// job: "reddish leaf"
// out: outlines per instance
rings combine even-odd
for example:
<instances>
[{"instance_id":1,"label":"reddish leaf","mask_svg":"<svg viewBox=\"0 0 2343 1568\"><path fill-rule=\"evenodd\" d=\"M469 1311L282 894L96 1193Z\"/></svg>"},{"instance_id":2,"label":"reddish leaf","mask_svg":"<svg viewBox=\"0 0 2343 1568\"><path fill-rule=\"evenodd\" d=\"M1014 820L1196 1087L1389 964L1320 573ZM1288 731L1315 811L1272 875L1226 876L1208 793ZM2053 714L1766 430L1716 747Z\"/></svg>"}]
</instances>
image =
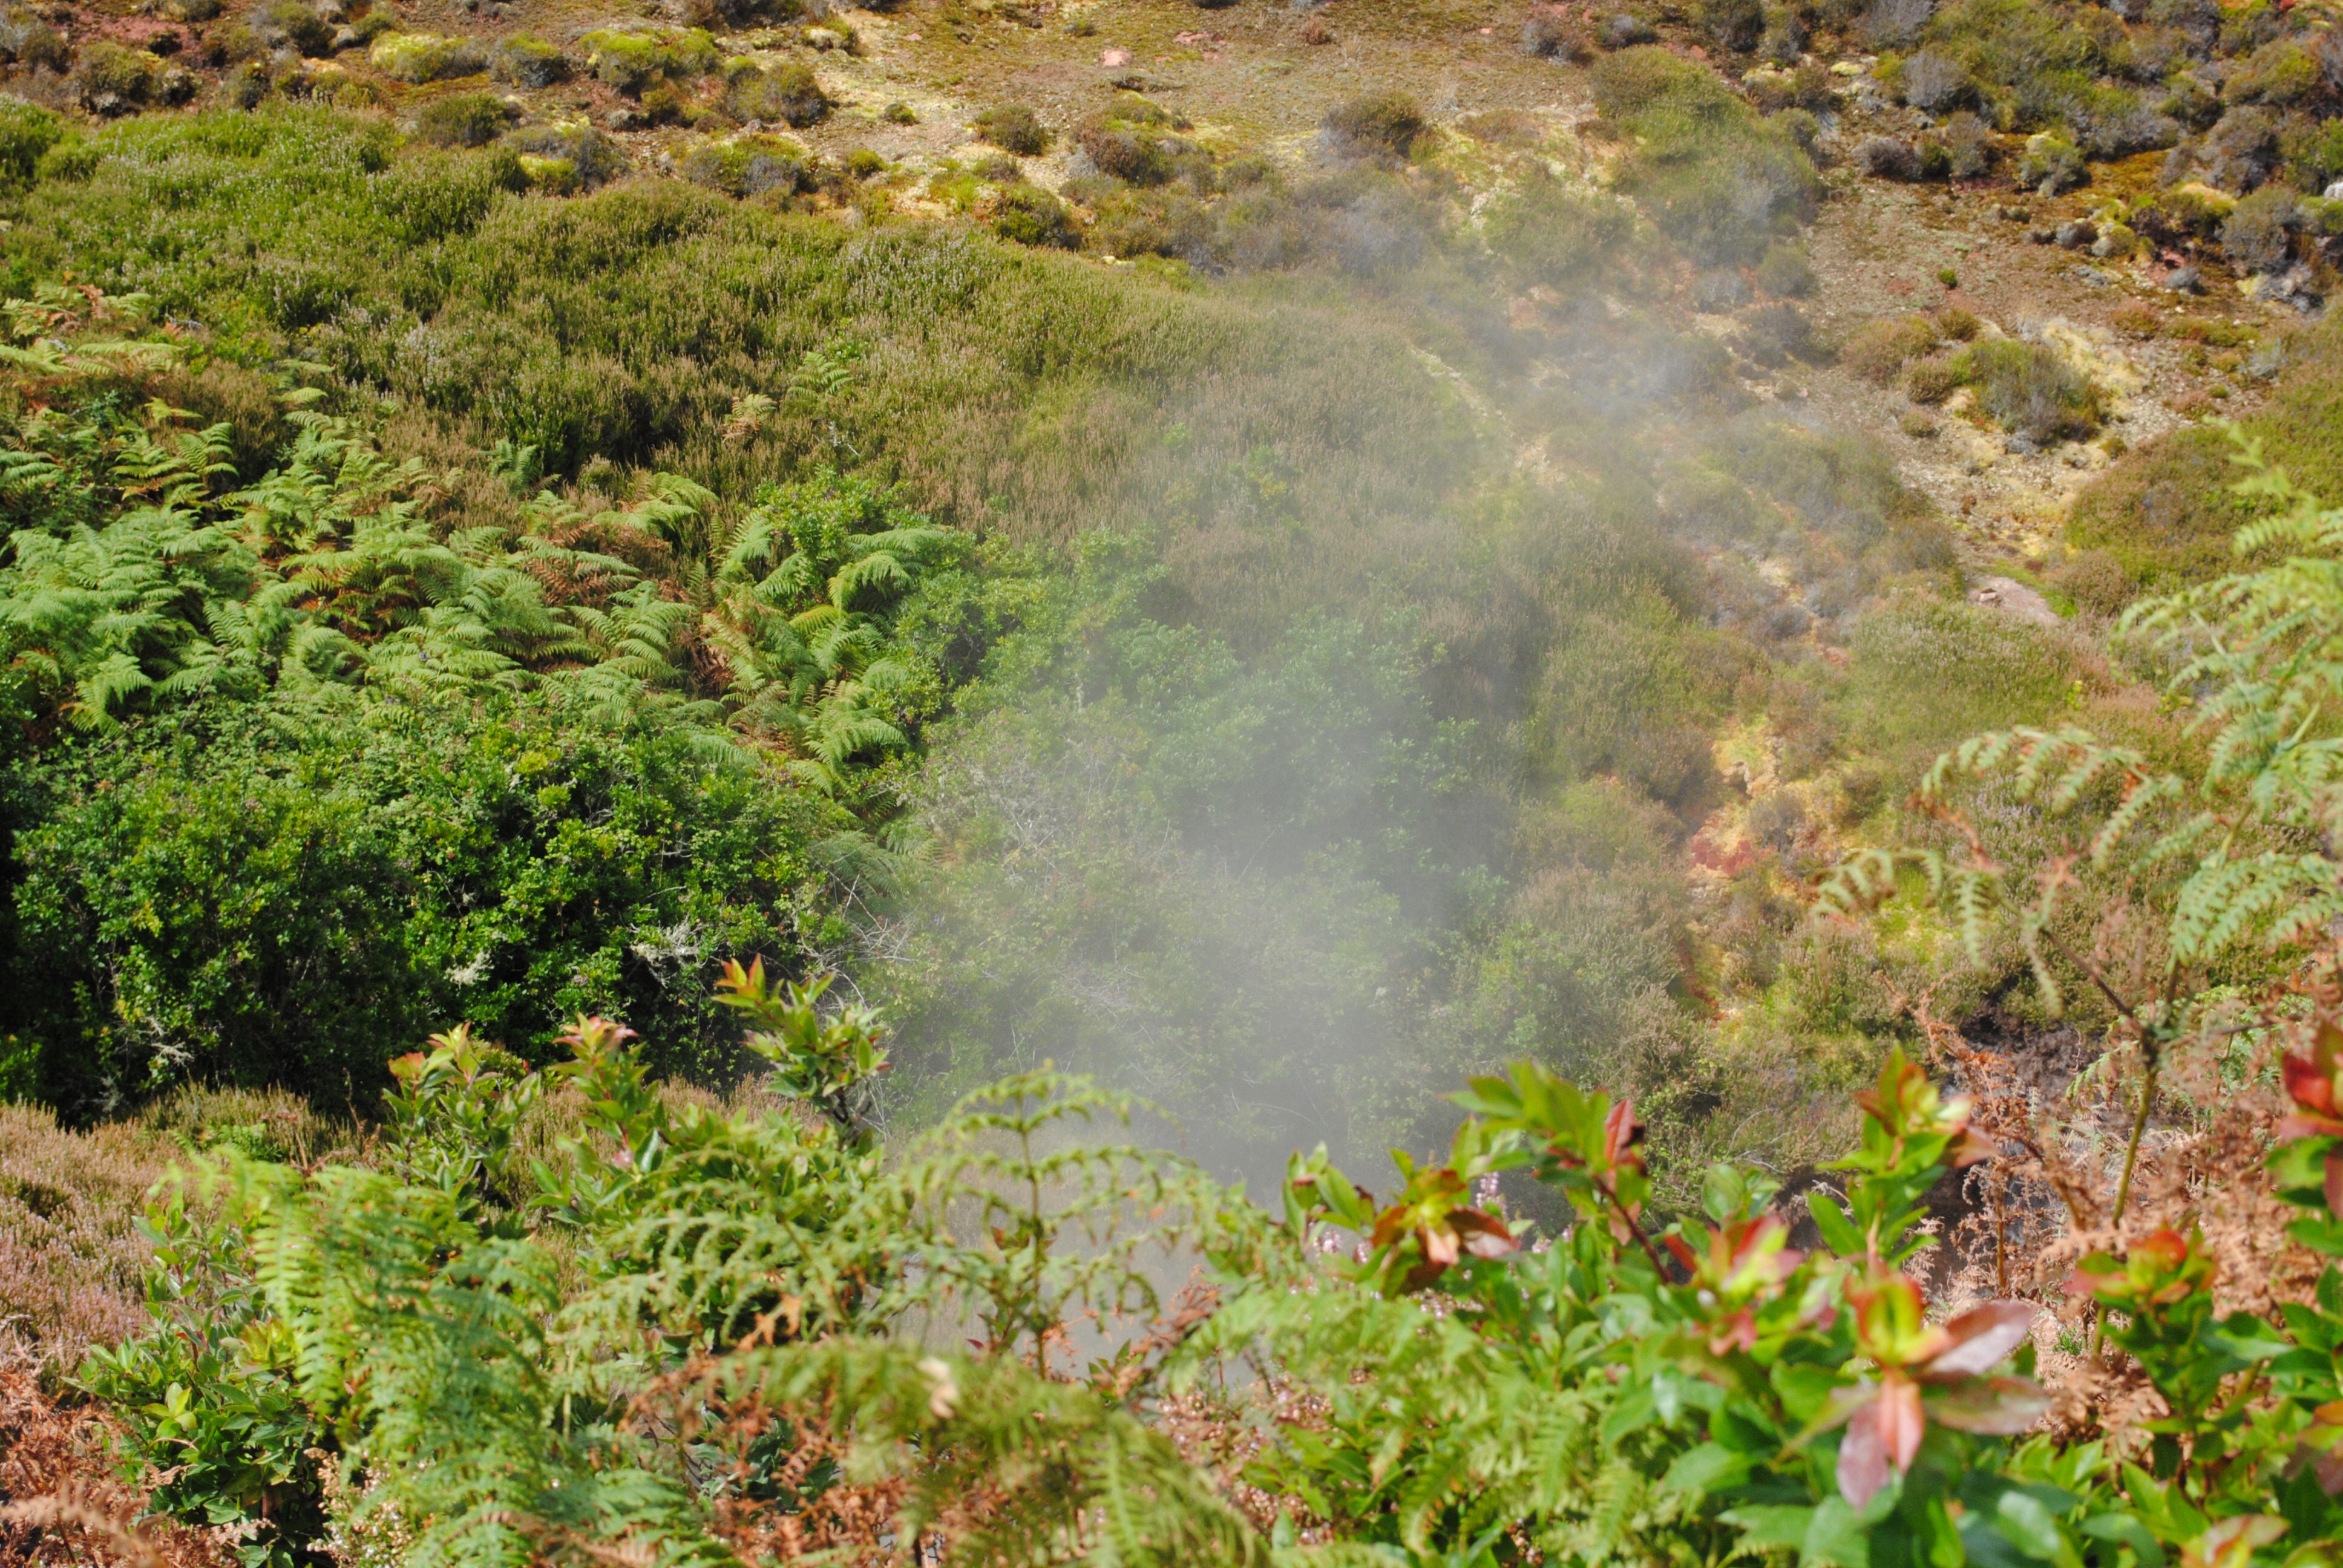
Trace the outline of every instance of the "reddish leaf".
<instances>
[{"instance_id":1,"label":"reddish leaf","mask_svg":"<svg viewBox=\"0 0 2343 1568\"><path fill-rule=\"evenodd\" d=\"M1752 1310L1745 1307L1712 1327L1707 1345L1711 1354L1722 1356L1735 1351L1747 1352L1755 1347L1757 1338Z\"/></svg>"},{"instance_id":2,"label":"reddish leaf","mask_svg":"<svg viewBox=\"0 0 2343 1568\"><path fill-rule=\"evenodd\" d=\"M1927 1362L1923 1374L1933 1379L1979 1374L1990 1372L2022 1343L2040 1310L2032 1303L2017 1301L1999 1301L1981 1306L1944 1325L1952 1344Z\"/></svg>"},{"instance_id":3,"label":"reddish leaf","mask_svg":"<svg viewBox=\"0 0 2343 1568\"><path fill-rule=\"evenodd\" d=\"M2312 1059L2289 1053L2282 1059L2281 1067L2283 1086L2289 1098L2304 1110L2332 1118L2336 1112L2333 1079Z\"/></svg>"},{"instance_id":4,"label":"reddish leaf","mask_svg":"<svg viewBox=\"0 0 2343 1568\"><path fill-rule=\"evenodd\" d=\"M1947 1427L1976 1434L2016 1435L2033 1430L2050 1405L2049 1395L2031 1380L2014 1377L1973 1378L1940 1390L1931 1390L1926 1402L1926 1415Z\"/></svg>"},{"instance_id":5,"label":"reddish leaf","mask_svg":"<svg viewBox=\"0 0 2343 1568\"><path fill-rule=\"evenodd\" d=\"M1850 1505L1860 1511L1887 1481L1886 1452L1875 1421L1876 1402L1863 1408L1854 1418L1840 1446L1835 1474L1842 1494Z\"/></svg>"},{"instance_id":6,"label":"reddish leaf","mask_svg":"<svg viewBox=\"0 0 2343 1568\"><path fill-rule=\"evenodd\" d=\"M1908 1469L1917 1452L1925 1432L1926 1420L1919 1386L1892 1372L1884 1374L1875 1416L1887 1457L1899 1473Z\"/></svg>"}]
</instances>

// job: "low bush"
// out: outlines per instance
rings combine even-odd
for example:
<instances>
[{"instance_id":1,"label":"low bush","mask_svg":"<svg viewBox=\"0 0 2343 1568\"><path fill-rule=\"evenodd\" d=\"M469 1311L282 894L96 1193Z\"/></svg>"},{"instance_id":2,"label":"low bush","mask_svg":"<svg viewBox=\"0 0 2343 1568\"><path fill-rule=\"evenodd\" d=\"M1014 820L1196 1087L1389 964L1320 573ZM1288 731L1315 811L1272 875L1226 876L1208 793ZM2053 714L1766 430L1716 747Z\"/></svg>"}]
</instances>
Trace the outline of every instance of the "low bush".
<instances>
[{"instance_id":1,"label":"low bush","mask_svg":"<svg viewBox=\"0 0 2343 1568\"><path fill-rule=\"evenodd\" d=\"M1718 47L1735 53L1749 53L1756 48L1765 34L1765 19L1761 0L1699 0L1694 8L1694 21Z\"/></svg>"},{"instance_id":2,"label":"low bush","mask_svg":"<svg viewBox=\"0 0 2343 1568\"><path fill-rule=\"evenodd\" d=\"M102 117L134 113L159 96L161 69L153 55L101 39L82 48L73 75L73 89L81 106Z\"/></svg>"},{"instance_id":3,"label":"low bush","mask_svg":"<svg viewBox=\"0 0 2343 1568\"><path fill-rule=\"evenodd\" d=\"M1938 340L1936 327L1926 317L1917 317L1870 322L1858 328L1841 347L1840 358L1852 371L1878 386L1890 386L1901 373L1906 362L1929 352Z\"/></svg>"},{"instance_id":4,"label":"low bush","mask_svg":"<svg viewBox=\"0 0 2343 1568\"><path fill-rule=\"evenodd\" d=\"M2247 273L2269 273L2283 269L2292 260L2295 231L2302 225L2301 202L2295 191L2275 184L2257 190L2239 200L2220 228L2220 243L2232 264Z\"/></svg>"},{"instance_id":5,"label":"low bush","mask_svg":"<svg viewBox=\"0 0 2343 1568\"><path fill-rule=\"evenodd\" d=\"M1405 158L1428 125L1413 98L1397 90L1380 90L1351 97L1328 111L1322 123L1326 131L1347 146Z\"/></svg>"},{"instance_id":6,"label":"low bush","mask_svg":"<svg viewBox=\"0 0 2343 1568\"><path fill-rule=\"evenodd\" d=\"M588 51L586 65L598 79L625 94L637 96L659 81L684 80L715 72L724 62L709 32L693 27L679 33L598 30L584 34L578 41Z\"/></svg>"},{"instance_id":7,"label":"low bush","mask_svg":"<svg viewBox=\"0 0 2343 1568\"><path fill-rule=\"evenodd\" d=\"M567 173L559 178L575 181L579 187L591 190L618 176L628 167L624 146L598 129L582 122L558 122L521 128L508 136L506 145L520 154L563 166Z\"/></svg>"},{"instance_id":8,"label":"low bush","mask_svg":"<svg viewBox=\"0 0 2343 1568\"><path fill-rule=\"evenodd\" d=\"M252 11L247 25L262 42L272 47L289 48L306 56L321 57L333 53L335 29L304 0L267 0Z\"/></svg>"},{"instance_id":9,"label":"low bush","mask_svg":"<svg viewBox=\"0 0 2343 1568\"><path fill-rule=\"evenodd\" d=\"M414 85L477 75L488 67L488 53L473 40L427 34L393 32L379 35L368 48L369 64L394 80Z\"/></svg>"},{"instance_id":10,"label":"low bush","mask_svg":"<svg viewBox=\"0 0 2343 1568\"><path fill-rule=\"evenodd\" d=\"M973 126L980 137L1004 151L1021 156L1038 156L1047 150L1051 137L1029 106L1001 105L984 111L977 116Z\"/></svg>"},{"instance_id":11,"label":"low bush","mask_svg":"<svg viewBox=\"0 0 2343 1568\"><path fill-rule=\"evenodd\" d=\"M1119 256L1157 256L1202 261L1210 257L1221 236L1213 216L1202 202L1181 187L1118 189L1095 203L1096 220L1086 236L1090 246L1103 254Z\"/></svg>"},{"instance_id":12,"label":"low bush","mask_svg":"<svg viewBox=\"0 0 2343 1568\"><path fill-rule=\"evenodd\" d=\"M568 80L572 73L572 63L556 45L528 35L516 35L499 41L491 55L490 73L498 81L527 88L542 88Z\"/></svg>"},{"instance_id":13,"label":"low bush","mask_svg":"<svg viewBox=\"0 0 2343 1568\"><path fill-rule=\"evenodd\" d=\"M73 53L65 37L30 8L12 5L0 10L0 60L30 70L44 69L63 74L69 65Z\"/></svg>"},{"instance_id":14,"label":"low bush","mask_svg":"<svg viewBox=\"0 0 2343 1568\"><path fill-rule=\"evenodd\" d=\"M1057 196L1037 186L1020 184L1002 191L994 203L991 226L996 234L1020 244L1072 248L1081 243L1081 236L1066 206Z\"/></svg>"},{"instance_id":15,"label":"low bush","mask_svg":"<svg viewBox=\"0 0 2343 1568\"><path fill-rule=\"evenodd\" d=\"M681 171L688 180L734 197L750 196L776 191L787 194L810 187L811 172L801 146L784 138L745 134L695 146L681 162Z\"/></svg>"},{"instance_id":16,"label":"low bush","mask_svg":"<svg viewBox=\"0 0 2343 1568\"><path fill-rule=\"evenodd\" d=\"M14 99L0 99L0 193L31 185L45 156L65 138L66 127L54 113Z\"/></svg>"},{"instance_id":17,"label":"low bush","mask_svg":"<svg viewBox=\"0 0 2343 1568\"><path fill-rule=\"evenodd\" d=\"M1928 405L1941 402L1963 383L1965 377L1953 358L1915 360L1906 367L1904 377L1904 390L1916 402Z\"/></svg>"},{"instance_id":18,"label":"low bush","mask_svg":"<svg viewBox=\"0 0 2343 1568\"><path fill-rule=\"evenodd\" d=\"M451 94L433 100L417 112L417 136L432 145L444 147L480 147L495 140L516 120L518 112L500 96L486 92Z\"/></svg>"},{"instance_id":19,"label":"low bush","mask_svg":"<svg viewBox=\"0 0 2343 1568\"><path fill-rule=\"evenodd\" d=\"M1921 155L1910 143L1896 137L1875 136L1865 140L1857 149L1857 160L1865 173L1875 177L1904 182L1920 179L1923 171Z\"/></svg>"},{"instance_id":20,"label":"low bush","mask_svg":"<svg viewBox=\"0 0 2343 1568\"><path fill-rule=\"evenodd\" d=\"M1627 127L1641 140L1622 166L1620 186L1647 208L1660 227L1699 265L1755 265L1778 239L1811 219L1820 200L1821 182L1805 153L1781 125L1758 120L1747 105L1703 66L1655 47L1638 47L1608 55L1591 72L1596 104L1604 116Z\"/></svg>"},{"instance_id":21,"label":"low bush","mask_svg":"<svg viewBox=\"0 0 2343 1568\"><path fill-rule=\"evenodd\" d=\"M727 112L740 122L784 125L800 128L817 124L827 116L833 105L809 65L794 60L769 68L752 62L739 61L728 67L723 102Z\"/></svg>"},{"instance_id":22,"label":"low bush","mask_svg":"<svg viewBox=\"0 0 2343 1568\"><path fill-rule=\"evenodd\" d=\"M1900 93L1906 103L1928 114L1941 114L1973 104L1976 95L1976 85L1966 67L1949 55L1931 50L1922 50L1902 65Z\"/></svg>"},{"instance_id":23,"label":"low bush","mask_svg":"<svg viewBox=\"0 0 2343 1568\"><path fill-rule=\"evenodd\" d=\"M1533 4L1523 23L1518 44L1523 53L1541 58L1557 58L1582 65L1594 57L1594 45L1586 29L1563 6L1546 4Z\"/></svg>"},{"instance_id":24,"label":"low bush","mask_svg":"<svg viewBox=\"0 0 2343 1568\"><path fill-rule=\"evenodd\" d=\"M1943 141L1948 158L1947 173L1951 178L1965 180L1985 177L1992 172L1997 153L1988 128L1978 116L1965 110L1952 115L1944 126Z\"/></svg>"},{"instance_id":25,"label":"low bush","mask_svg":"<svg viewBox=\"0 0 2343 1568\"><path fill-rule=\"evenodd\" d=\"M2084 438L2097 432L2105 418L2104 392L2049 346L2002 339L1977 343L1963 350L1955 362L1961 380L1976 387L1979 403L2004 428L2036 443Z\"/></svg>"},{"instance_id":26,"label":"low bush","mask_svg":"<svg viewBox=\"0 0 2343 1568\"><path fill-rule=\"evenodd\" d=\"M1193 151L1173 133L1183 127L1183 122L1134 93L1120 95L1108 109L1085 119L1077 131L1077 143L1099 172L1132 185L1144 186L1163 185L1178 174L1182 158Z\"/></svg>"},{"instance_id":27,"label":"low bush","mask_svg":"<svg viewBox=\"0 0 2343 1568\"><path fill-rule=\"evenodd\" d=\"M1768 248L1756 271L1756 286L1765 293L1790 297L1802 297L1812 292L1817 282L1816 274L1802 248L1794 245L1777 243Z\"/></svg>"},{"instance_id":28,"label":"low bush","mask_svg":"<svg viewBox=\"0 0 2343 1568\"><path fill-rule=\"evenodd\" d=\"M2028 137L2016 170L2016 184L2047 196L2089 182L2088 169L2079 150L2070 142L2046 131Z\"/></svg>"}]
</instances>

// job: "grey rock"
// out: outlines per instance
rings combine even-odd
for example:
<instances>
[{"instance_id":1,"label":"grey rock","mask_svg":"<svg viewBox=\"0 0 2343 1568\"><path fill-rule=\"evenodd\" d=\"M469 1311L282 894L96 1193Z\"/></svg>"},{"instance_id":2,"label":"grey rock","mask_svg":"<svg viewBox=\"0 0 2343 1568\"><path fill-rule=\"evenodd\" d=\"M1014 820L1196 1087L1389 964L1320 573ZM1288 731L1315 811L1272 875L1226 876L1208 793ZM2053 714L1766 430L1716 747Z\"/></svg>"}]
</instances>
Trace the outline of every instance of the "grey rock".
<instances>
[{"instance_id":1,"label":"grey rock","mask_svg":"<svg viewBox=\"0 0 2343 1568\"><path fill-rule=\"evenodd\" d=\"M2055 232L2055 242L2063 248L2077 249L2091 246L2100 237L2096 225L2087 220L2072 220L2058 225Z\"/></svg>"},{"instance_id":2,"label":"grey rock","mask_svg":"<svg viewBox=\"0 0 2343 1568\"><path fill-rule=\"evenodd\" d=\"M2201 294L2204 290L2200 268L2191 266L2177 269L2166 277L2165 286L2173 292L2187 294Z\"/></svg>"}]
</instances>

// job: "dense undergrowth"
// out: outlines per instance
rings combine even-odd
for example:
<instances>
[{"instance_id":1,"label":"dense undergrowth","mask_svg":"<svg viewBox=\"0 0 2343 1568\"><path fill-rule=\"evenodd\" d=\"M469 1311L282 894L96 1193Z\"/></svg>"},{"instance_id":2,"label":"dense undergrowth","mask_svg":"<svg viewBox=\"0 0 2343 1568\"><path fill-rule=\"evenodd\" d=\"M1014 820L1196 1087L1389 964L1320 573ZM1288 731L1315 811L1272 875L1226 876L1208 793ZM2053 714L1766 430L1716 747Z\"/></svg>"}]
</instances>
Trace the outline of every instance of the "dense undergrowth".
<instances>
[{"instance_id":1,"label":"dense undergrowth","mask_svg":"<svg viewBox=\"0 0 2343 1568\"><path fill-rule=\"evenodd\" d=\"M1820 192L1804 110L1765 116L1666 50L1621 46L1594 73L1614 190L1520 158L1500 200L1469 203L1404 98L1344 105L1308 178L1240 165L1141 98L1084 124L1091 241L1190 263L1108 269L1048 243L1066 212L968 193L991 227L812 217L779 143L678 180L586 178L586 146L425 151L360 114L275 104L74 131L21 114L9 214L0 587L0 1093L29 1101L0 1179L0 1305L41 1366L0 1390L9 1551L201 1562L851 1561L1822 1562L2237 1567L2326 1550L2336 1296L2283 1237L2263 1154L2324 1248L2333 973L2314 925L2264 917L2331 898L2321 665L2276 700L2262 681L2333 608L2309 566L2143 612L2139 646L2022 625L1959 600L1949 532L1876 451L1746 389L1811 357L1798 240ZM648 114L699 70L704 34L594 45ZM1985 343L1962 375L2031 408L2033 357ZM2087 1041L2071 1072L1979 1049L1962 1031ZM2248 546L2331 556L2333 521L2306 504ZM1679 287L1742 298L1724 337L1678 329ZM749 66L725 90L789 118L806 84ZM1398 1143L1397 1196L1379 1205L1338 1171ZM2202 663L2183 615L2234 625L2248 652ZM417 72L447 41L382 33L378 55ZM122 1195L178 1164L134 1237ZM1972 730L2027 727L1926 770ZM2298 1118L2273 1132L2277 1050Z\"/></svg>"}]
</instances>

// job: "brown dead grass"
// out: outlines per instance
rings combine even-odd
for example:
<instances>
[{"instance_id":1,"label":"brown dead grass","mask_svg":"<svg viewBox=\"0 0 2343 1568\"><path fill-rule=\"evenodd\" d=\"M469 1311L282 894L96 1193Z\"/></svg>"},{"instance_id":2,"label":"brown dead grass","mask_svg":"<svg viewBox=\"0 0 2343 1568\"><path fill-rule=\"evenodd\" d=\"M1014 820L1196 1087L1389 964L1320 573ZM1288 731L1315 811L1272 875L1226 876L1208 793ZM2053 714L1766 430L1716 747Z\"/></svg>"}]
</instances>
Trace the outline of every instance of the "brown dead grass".
<instances>
[{"instance_id":1,"label":"brown dead grass","mask_svg":"<svg viewBox=\"0 0 2343 1568\"><path fill-rule=\"evenodd\" d=\"M109 1419L93 1407L65 1405L42 1391L37 1365L21 1353L0 1361L0 1497L11 1500L0 1505L0 1568L28 1568L36 1564L123 1564L126 1568L224 1568L236 1560L225 1540L184 1527L142 1520L145 1496L116 1475L107 1450L113 1428Z\"/></svg>"}]
</instances>

